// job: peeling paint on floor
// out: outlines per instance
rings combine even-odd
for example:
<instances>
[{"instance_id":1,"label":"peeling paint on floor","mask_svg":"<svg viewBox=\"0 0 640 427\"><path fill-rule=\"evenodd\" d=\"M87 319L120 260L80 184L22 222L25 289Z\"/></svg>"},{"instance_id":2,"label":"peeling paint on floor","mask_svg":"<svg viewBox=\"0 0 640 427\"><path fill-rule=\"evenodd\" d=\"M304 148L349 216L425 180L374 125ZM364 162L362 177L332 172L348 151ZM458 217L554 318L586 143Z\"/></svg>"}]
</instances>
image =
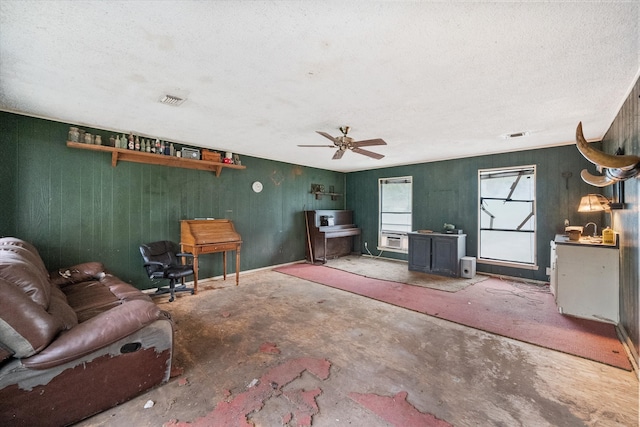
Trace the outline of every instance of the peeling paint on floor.
<instances>
[{"instance_id":1,"label":"peeling paint on floor","mask_svg":"<svg viewBox=\"0 0 640 427\"><path fill-rule=\"evenodd\" d=\"M373 412L381 418L395 426L410 427L452 427L452 424L437 418L434 415L420 412L406 400L409 393L404 391L398 393L394 396L390 397L371 394L349 393L350 398Z\"/></svg>"},{"instance_id":2,"label":"peeling paint on floor","mask_svg":"<svg viewBox=\"0 0 640 427\"><path fill-rule=\"evenodd\" d=\"M329 376L331 363L325 359L305 358L300 358L287 361L269 370L252 386L229 401L220 402L212 412L207 415L192 422L180 422L172 420L162 425L165 427L197 427L226 426L251 427L255 424L248 422L249 415L262 409L268 399L279 399L283 396L294 405L294 411L283 414L282 419L287 420L286 425L293 421L298 426L311 426L312 416L318 412L318 407L314 399L322 393L319 388L311 391L295 390L282 393L282 389L306 371L312 374L320 380L326 380Z\"/></svg>"}]
</instances>

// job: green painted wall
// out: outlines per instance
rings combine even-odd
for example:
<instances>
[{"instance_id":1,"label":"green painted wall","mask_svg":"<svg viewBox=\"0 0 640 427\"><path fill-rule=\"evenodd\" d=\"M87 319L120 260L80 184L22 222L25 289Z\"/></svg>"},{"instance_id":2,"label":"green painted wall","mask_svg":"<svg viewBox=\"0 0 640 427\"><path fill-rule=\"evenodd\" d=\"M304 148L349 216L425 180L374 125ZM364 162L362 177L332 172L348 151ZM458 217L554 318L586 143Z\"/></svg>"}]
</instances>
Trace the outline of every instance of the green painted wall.
<instances>
[{"instance_id":1,"label":"green painted wall","mask_svg":"<svg viewBox=\"0 0 640 427\"><path fill-rule=\"evenodd\" d=\"M585 215L576 211L581 196L598 191L581 180L579 171L590 166L573 145L560 147L484 156L372 170L347 174L347 209L354 209L355 221L362 229L362 245L367 242L370 251L376 256L378 217L378 178L413 175L413 229L424 229L441 230L445 222L454 224L467 234L467 256L477 256L478 185L477 180L478 169L517 166L535 164L537 168L537 256L538 270L526 270L482 264L477 265L477 271L547 281L546 269L549 265L549 243L557 233L563 233L565 217L574 225L583 225L590 221L598 222L599 229L603 220L602 216ZM386 252L381 256L406 260L406 255ZM568 184L562 176L563 172L571 172Z\"/></svg>"},{"instance_id":2,"label":"green painted wall","mask_svg":"<svg viewBox=\"0 0 640 427\"><path fill-rule=\"evenodd\" d=\"M241 270L248 270L305 259L305 229L303 209L344 209L344 198L334 202L327 198L318 201L310 193L311 183L333 185L337 192L344 193L344 174L240 155L245 170L224 169L218 178L210 172L125 162L121 162L113 169L110 154L69 148L66 144L69 124L0 112L0 147L2 154L0 162L1 199L0 235L18 237L36 244L49 270L95 259L101 261L116 275L140 288L153 287L144 273L138 247L141 243L164 239L179 241L179 220L199 217L230 218L243 239ZM200 278L222 275L222 254L212 254L201 257ZM257 179L264 183L264 190L256 195L251 189L251 183ZM110 132L97 130L104 140L108 140ZM227 268L234 272L233 256Z\"/></svg>"}]
</instances>

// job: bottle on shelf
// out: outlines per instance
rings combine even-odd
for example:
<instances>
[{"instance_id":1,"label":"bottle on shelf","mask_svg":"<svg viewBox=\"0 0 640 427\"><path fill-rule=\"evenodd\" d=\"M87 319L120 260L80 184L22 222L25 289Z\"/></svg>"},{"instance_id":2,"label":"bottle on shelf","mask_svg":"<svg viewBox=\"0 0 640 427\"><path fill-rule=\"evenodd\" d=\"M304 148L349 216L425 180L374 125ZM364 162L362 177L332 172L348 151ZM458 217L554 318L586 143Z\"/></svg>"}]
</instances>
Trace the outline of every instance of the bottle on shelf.
<instances>
[{"instance_id":1,"label":"bottle on shelf","mask_svg":"<svg viewBox=\"0 0 640 427\"><path fill-rule=\"evenodd\" d=\"M606 227L602 232L602 240L603 244L614 245L615 243L615 234L614 232L610 227Z\"/></svg>"},{"instance_id":2,"label":"bottle on shelf","mask_svg":"<svg viewBox=\"0 0 640 427\"><path fill-rule=\"evenodd\" d=\"M130 150L134 150L135 149L135 145L134 138L131 132L128 139L128 147L126 147Z\"/></svg>"},{"instance_id":3,"label":"bottle on shelf","mask_svg":"<svg viewBox=\"0 0 640 427\"><path fill-rule=\"evenodd\" d=\"M77 127L70 127L69 130L68 140L74 142L79 142L79 131Z\"/></svg>"},{"instance_id":4,"label":"bottle on shelf","mask_svg":"<svg viewBox=\"0 0 640 427\"><path fill-rule=\"evenodd\" d=\"M146 152L146 147L145 140L143 139L141 139L140 146L140 151L144 152L145 150Z\"/></svg>"}]
</instances>

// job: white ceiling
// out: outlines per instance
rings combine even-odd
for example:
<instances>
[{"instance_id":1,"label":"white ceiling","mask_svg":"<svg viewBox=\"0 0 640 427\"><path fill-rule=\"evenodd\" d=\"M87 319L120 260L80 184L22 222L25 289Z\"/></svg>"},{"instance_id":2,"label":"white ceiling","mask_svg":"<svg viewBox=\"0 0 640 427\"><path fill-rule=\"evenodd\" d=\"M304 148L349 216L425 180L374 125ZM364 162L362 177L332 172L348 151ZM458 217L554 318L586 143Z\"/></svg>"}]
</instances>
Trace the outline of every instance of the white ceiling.
<instances>
[{"instance_id":1,"label":"white ceiling","mask_svg":"<svg viewBox=\"0 0 640 427\"><path fill-rule=\"evenodd\" d=\"M583 121L586 139L599 140L606 132L638 76L640 68L640 3L634 1L600 2L423 2L389 1L28 1L0 0L0 109L90 127L141 134L225 151L337 171L351 171L574 143L576 123ZM353 139L383 138L389 145L369 148L387 156L379 161L348 151L341 160L332 160L332 148L298 148L297 144L331 144L314 131L319 130L338 136L342 125L349 125ZM187 98L179 108L158 103L164 93ZM530 136L508 140L503 134L527 131Z\"/></svg>"}]
</instances>

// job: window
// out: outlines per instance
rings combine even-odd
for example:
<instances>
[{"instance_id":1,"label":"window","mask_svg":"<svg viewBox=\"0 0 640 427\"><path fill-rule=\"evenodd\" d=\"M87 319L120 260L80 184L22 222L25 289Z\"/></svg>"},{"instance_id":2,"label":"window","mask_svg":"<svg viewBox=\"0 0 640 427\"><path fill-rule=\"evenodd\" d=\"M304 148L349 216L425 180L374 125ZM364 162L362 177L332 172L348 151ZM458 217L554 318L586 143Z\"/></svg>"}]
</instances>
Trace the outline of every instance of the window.
<instances>
[{"instance_id":1,"label":"window","mask_svg":"<svg viewBox=\"0 0 640 427\"><path fill-rule=\"evenodd\" d=\"M488 263L508 265L513 264L521 268L537 269L536 262L536 250L535 191L535 165L519 167L479 170L478 174L479 190L479 212L478 255L479 261Z\"/></svg>"},{"instance_id":2,"label":"window","mask_svg":"<svg viewBox=\"0 0 640 427\"><path fill-rule=\"evenodd\" d=\"M412 228L412 176L407 177L385 178L379 179L379 226L378 249L396 252L402 252L406 253L408 249L408 241L407 232L410 232Z\"/></svg>"}]
</instances>

